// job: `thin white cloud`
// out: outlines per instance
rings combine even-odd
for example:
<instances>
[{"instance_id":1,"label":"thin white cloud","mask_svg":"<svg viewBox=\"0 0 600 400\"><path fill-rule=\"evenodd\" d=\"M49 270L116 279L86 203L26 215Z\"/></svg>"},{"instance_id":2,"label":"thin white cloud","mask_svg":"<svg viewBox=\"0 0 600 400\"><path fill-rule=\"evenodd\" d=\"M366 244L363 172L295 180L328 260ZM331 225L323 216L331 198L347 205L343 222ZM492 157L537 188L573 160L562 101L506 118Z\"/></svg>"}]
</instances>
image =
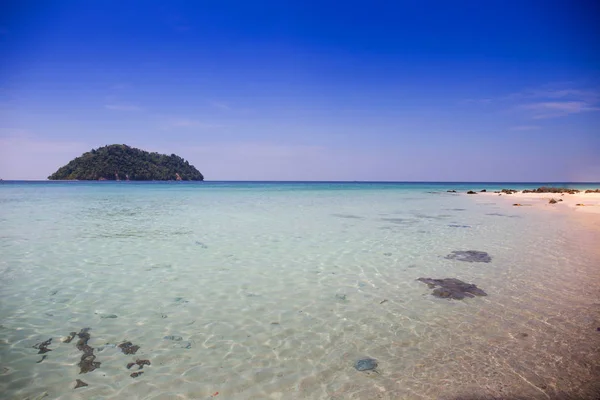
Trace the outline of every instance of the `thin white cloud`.
<instances>
[{"instance_id":1,"label":"thin white cloud","mask_svg":"<svg viewBox=\"0 0 600 400\"><path fill-rule=\"evenodd\" d=\"M596 111L600 110L600 107L593 106L593 105L584 101L555 101L551 102L540 102L521 105L519 108L532 112L532 118L537 119L542 119L560 117L585 112Z\"/></svg>"},{"instance_id":2,"label":"thin white cloud","mask_svg":"<svg viewBox=\"0 0 600 400\"><path fill-rule=\"evenodd\" d=\"M519 126L515 126L511 128L511 130L518 131L523 131L538 130L542 127L534 125L533 125L523 125Z\"/></svg>"},{"instance_id":3,"label":"thin white cloud","mask_svg":"<svg viewBox=\"0 0 600 400\"><path fill-rule=\"evenodd\" d=\"M220 124L209 123L197 120L184 118L178 118L170 120L167 124L167 127L172 128L188 128L209 129L221 128L224 126Z\"/></svg>"},{"instance_id":4,"label":"thin white cloud","mask_svg":"<svg viewBox=\"0 0 600 400\"><path fill-rule=\"evenodd\" d=\"M140 111L143 109L140 107L135 105L129 104L109 104L104 106L106 109L116 111Z\"/></svg>"},{"instance_id":5,"label":"thin white cloud","mask_svg":"<svg viewBox=\"0 0 600 400\"><path fill-rule=\"evenodd\" d=\"M229 111L233 110L232 109L229 105L223 102L215 101L211 101L208 103L214 107L224 110Z\"/></svg>"},{"instance_id":6,"label":"thin white cloud","mask_svg":"<svg viewBox=\"0 0 600 400\"><path fill-rule=\"evenodd\" d=\"M600 89L587 87L585 88L577 87L573 82L568 83L563 83L549 84L534 88L525 89L521 91L494 98L472 99L463 100L462 104L487 104L510 110L517 110L526 114L527 117L533 119L542 119L564 117L571 115L600 110Z\"/></svg>"}]
</instances>

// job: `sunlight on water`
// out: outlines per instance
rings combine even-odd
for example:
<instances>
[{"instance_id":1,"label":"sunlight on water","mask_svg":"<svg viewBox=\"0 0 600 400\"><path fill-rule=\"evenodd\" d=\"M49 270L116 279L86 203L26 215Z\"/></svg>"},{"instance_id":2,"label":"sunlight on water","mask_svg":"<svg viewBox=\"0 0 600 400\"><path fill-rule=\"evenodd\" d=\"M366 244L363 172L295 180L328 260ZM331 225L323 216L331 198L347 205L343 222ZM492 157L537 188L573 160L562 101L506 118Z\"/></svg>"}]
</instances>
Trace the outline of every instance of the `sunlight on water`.
<instances>
[{"instance_id":1,"label":"sunlight on water","mask_svg":"<svg viewBox=\"0 0 600 400\"><path fill-rule=\"evenodd\" d=\"M467 398L473 396L536 398L589 398L600 370L599 339L598 261L579 238L584 232L565 215L512 208L446 192L450 185L284 184L47 184L0 185L0 294L0 397L10 399L188 398L193 399L376 399ZM475 284L489 295L458 300L438 299L419 278L455 278ZM468 262L445 257L455 251L487 251L492 262ZM376 370L356 371L355 362L366 357L378 360ZM94 370L80 374L85 354L101 364ZM77 336L69 343L62 342L73 332L77 333L90 327L88 346ZM140 348L135 354L126 354L117 346L128 341ZM32 347L51 338L47 353ZM89 386L74 389L78 378ZM133 365L138 360L148 360L151 365Z\"/></svg>"}]
</instances>

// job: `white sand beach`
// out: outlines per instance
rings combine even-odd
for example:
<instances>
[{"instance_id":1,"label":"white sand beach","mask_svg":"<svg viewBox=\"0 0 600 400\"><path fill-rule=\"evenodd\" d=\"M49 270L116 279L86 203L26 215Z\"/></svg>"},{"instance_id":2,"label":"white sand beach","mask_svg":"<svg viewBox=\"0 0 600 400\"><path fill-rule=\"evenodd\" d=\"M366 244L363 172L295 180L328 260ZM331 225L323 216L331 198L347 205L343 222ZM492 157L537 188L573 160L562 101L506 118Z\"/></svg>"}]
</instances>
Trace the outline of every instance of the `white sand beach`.
<instances>
[{"instance_id":1,"label":"white sand beach","mask_svg":"<svg viewBox=\"0 0 600 400\"><path fill-rule=\"evenodd\" d=\"M582 192L573 194L565 193L525 193L520 191L512 194L488 192L478 192L477 195L488 200L490 196L512 204L521 204L514 207L535 207L533 208L553 211L572 211L588 213L600 214L600 193L588 193ZM551 199L557 200L557 203L550 203Z\"/></svg>"}]
</instances>

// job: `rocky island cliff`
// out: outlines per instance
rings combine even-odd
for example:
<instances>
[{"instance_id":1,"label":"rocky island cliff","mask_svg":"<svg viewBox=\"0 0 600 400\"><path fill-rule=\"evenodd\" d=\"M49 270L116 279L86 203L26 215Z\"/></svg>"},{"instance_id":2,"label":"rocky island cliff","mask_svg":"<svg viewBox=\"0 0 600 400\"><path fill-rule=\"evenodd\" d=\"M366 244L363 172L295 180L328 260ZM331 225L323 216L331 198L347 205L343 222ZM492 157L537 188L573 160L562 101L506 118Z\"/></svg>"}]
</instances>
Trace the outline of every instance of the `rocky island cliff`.
<instances>
[{"instance_id":1,"label":"rocky island cliff","mask_svg":"<svg viewBox=\"0 0 600 400\"><path fill-rule=\"evenodd\" d=\"M51 180L119 180L146 181L153 180L166 181L170 180L199 181L205 180L203 175L189 162L174 154L168 155L149 152L122 144L113 144L89 151L71 161L47 178Z\"/></svg>"}]
</instances>

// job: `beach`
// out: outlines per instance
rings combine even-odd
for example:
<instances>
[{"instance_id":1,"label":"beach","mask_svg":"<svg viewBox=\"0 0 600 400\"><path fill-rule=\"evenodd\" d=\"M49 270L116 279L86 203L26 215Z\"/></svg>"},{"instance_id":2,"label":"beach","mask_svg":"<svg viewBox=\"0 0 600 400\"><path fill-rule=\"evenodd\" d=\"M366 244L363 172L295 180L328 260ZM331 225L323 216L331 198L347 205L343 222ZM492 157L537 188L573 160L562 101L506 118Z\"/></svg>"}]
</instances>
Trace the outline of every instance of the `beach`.
<instances>
[{"instance_id":1,"label":"beach","mask_svg":"<svg viewBox=\"0 0 600 400\"><path fill-rule=\"evenodd\" d=\"M567 193L525 193L520 191L510 194L502 194L490 192L479 192L478 195L487 198L490 196L498 197L498 201L513 204L520 204L523 206L531 206L540 209L551 211L565 211L569 210L581 213L587 213L600 214L600 193L587 193L583 192L571 194ZM552 199L556 200L556 203L549 203Z\"/></svg>"},{"instance_id":2,"label":"beach","mask_svg":"<svg viewBox=\"0 0 600 400\"><path fill-rule=\"evenodd\" d=\"M564 201L550 206L544 196L481 194L467 195L470 184L289 183L58 183L4 183L0 188L1 297L0 397L8 399L216 399L596 399L600 391L597 377L600 373L599 214L583 211L596 209L597 196L564 194ZM465 292L448 289L446 278L465 282ZM358 370L359 360L376 359L375 369ZM482 184L491 193L502 185Z\"/></svg>"}]
</instances>

